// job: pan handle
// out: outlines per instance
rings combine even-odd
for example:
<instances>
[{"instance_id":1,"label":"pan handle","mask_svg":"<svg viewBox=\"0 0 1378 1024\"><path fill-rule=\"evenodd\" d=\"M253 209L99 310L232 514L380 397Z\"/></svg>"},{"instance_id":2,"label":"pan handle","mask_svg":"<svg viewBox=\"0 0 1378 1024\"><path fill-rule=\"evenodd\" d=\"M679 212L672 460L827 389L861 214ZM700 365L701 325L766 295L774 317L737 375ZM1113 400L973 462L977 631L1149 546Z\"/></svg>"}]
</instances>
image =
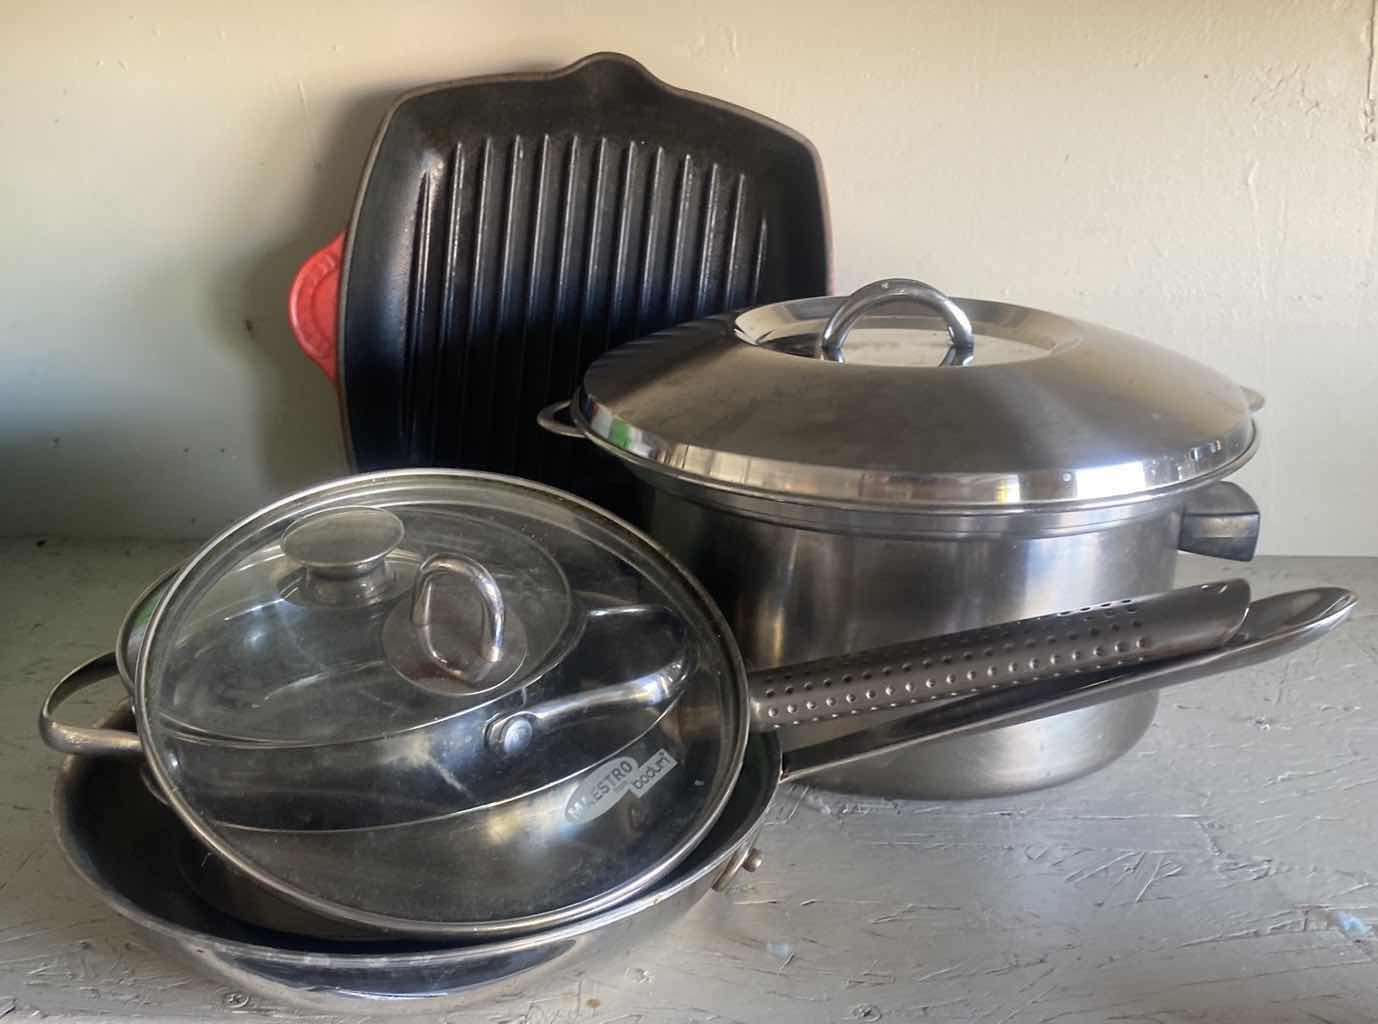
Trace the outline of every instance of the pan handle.
<instances>
[{"instance_id":1,"label":"pan handle","mask_svg":"<svg viewBox=\"0 0 1378 1024\"><path fill-rule=\"evenodd\" d=\"M1226 647L1185 656L1146 667L1048 679L1020 687L986 692L949 701L894 722L784 753L782 780L791 781L824 770L828 770L880 753L890 753L913 745L1030 721L1247 667L1287 654L1330 633L1352 613L1357 597L1347 589L1320 587L1281 594L1252 603L1240 630Z\"/></svg>"},{"instance_id":2,"label":"pan handle","mask_svg":"<svg viewBox=\"0 0 1378 1024\"><path fill-rule=\"evenodd\" d=\"M1223 645L1237 632L1249 607L1250 587L1239 579L1183 588L1145 597L1120 600L806 663L751 673L749 689L753 728L772 730L1019 686L1058 675L1081 675L1160 660Z\"/></svg>"},{"instance_id":3,"label":"pan handle","mask_svg":"<svg viewBox=\"0 0 1378 1024\"><path fill-rule=\"evenodd\" d=\"M96 657L77 667L60 680L49 693L38 714L38 732L47 746L62 753L91 756L140 757L144 754L138 733L118 729L82 727L61 723L55 717L58 707L77 693L95 684L119 675L115 653L111 652Z\"/></svg>"},{"instance_id":4,"label":"pan handle","mask_svg":"<svg viewBox=\"0 0 1378 1024\"><path fill-rule=\"evenodd\" d=\"M337 325L340 278L344 239L343 231L303 263L293 281L288 298L288 314L292 330L299 347L323 372L332 383L337 383L338 371Z\"/></svg>"},{"instance_id":5,"label":"pan handle","mask_svg":"<svg viewBox=\"0 0 1378 1024\"><path fill-rule=\"evenodd\" d=\"M665 706L678 698L692 669L692 654L687 643L682 620L669 609L660 605L630 605L591 610L587 613L590 620L598 621L654 615L668 615L675 626L677 652L671 660L634 679L590 689L569 696L554 698L495 716L485 728L486 741L492 751L511 756L525 751L535 737L594 716L613 711L633 710Z\"/></svg>"},{"instance_id":6,"label":"pan handle","mask_svg":"<svg viewBox=\"0 0 1378 1024\"><path fill-rule=\"evenodd\" d=\"M1255 554L1260 530L1260 511L1252 497L1237 484L1230 481L1217 481L1190 494L1184 506L1177 548L1181 551L1238 561L1251 561Z\"/></svg>"}]
</instances>

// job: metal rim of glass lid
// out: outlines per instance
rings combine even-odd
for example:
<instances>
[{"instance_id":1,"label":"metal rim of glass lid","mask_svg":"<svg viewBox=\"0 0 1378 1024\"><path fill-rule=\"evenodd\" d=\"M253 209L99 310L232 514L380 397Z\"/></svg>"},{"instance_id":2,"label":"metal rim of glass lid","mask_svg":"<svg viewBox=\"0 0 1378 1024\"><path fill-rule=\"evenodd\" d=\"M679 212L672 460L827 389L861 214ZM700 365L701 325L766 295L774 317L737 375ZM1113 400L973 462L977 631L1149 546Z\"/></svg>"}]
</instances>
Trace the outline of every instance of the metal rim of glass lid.
<instances>
[{"instance_id":1,"label":"metal rim of glass lid","mask_svg":"<svg viewBox=\"0 0 1378 1024\"><path fill-rule=\"evenodd\" d=\"M1012 511L1027 507L1089 508L1156 496L1230 474L1251 457L1257 442L1249 392L1214 370L1171 350L1113 330L1028 307L976 299L951 299L922 282L888 278L844 296L793 300L674 327L608 352L587 371L571 410L578 423L598 442L647 473L713 489L861 508Z\"/></svg>"},{"instance_id":2,"label":"metal rim of glass lid","mask_svg":"<svg viewBox=\"0 0 1378 1024\"><path fill-rule=\"evenodd\" d=\"M746 737L741 664L719 615L696 581L643 535L591 505L544 486L490 474L452 470L405 470L350 478L302 492L248 517L208 543L170 583L148 625L135 670L135 702L151 772L174 809L200 839L258 883L321 914L361 925L416 935L482 937L536 930L598 911L654 883L683 858L710 827L730 792Z\"/></svg>"}]
</instances>

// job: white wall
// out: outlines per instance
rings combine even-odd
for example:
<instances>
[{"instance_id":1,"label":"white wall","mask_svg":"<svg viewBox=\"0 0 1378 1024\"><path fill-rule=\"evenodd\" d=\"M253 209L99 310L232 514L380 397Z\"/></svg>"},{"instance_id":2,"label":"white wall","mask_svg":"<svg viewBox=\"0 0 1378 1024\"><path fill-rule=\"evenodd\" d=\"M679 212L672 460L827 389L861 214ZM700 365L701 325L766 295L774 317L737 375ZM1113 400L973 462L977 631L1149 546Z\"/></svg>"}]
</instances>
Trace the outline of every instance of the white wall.
<instances>
[{"instance_id":1,"label":"white wall","mask_svg":"<svg viewBox=\"0 0 1378 1024\"><path fill-rule=\"evenodd\" d=\"M289 489L344 470L332 391L292 345L283 300L297 263L344 225L366 147L392 96L419 83L503 70L555 68L598 48L628 51L666 81L734 100L797 127L816 141L829 173L839 288L887 275L916 275L956 294L997 296L1103 322L1181 349L1267 393L1262 454L1241 478L1264 506L1268 552L1378 554L1369 497L1378 485L1378 288L1378 145L1375 136L1372 0L830 2L504 0L499 3L31 3L0 2L0 494L0 532L197 536Z\"/></svg>"}]
</instances>

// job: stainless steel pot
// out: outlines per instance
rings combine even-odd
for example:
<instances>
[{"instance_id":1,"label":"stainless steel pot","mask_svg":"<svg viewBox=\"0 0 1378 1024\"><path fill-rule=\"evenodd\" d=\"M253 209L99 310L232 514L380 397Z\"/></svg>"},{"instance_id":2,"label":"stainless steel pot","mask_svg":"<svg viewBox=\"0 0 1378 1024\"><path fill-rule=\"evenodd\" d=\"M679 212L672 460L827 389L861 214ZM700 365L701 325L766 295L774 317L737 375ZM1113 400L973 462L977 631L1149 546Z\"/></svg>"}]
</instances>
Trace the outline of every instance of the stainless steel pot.
<instances>
[{"instance_id":1,"label":"stainless steel pot","mask_svg":"<svg viewBox=\"0 0 1378 1024\"><path fill-rule=\"evenodd\" d=\"M675 921L711 888L724 886L738 868L755 868L750 844L781 779L807 776L826 761L859 756L873 743L938 741L1053 712L1237 669L1287 652L1326 634L1351 613L1354 595L1331 587L1268 598L1251 605L1239 632L1225 648L1098 676L1059 676L1025 686L986 691L941 704L896 724L848 736L802 757L783 753L773 734L758 735L747 745L731 796L713 828L677 869L647 892L598 915L532 935L456 948L391 942L368 945L312 939L250 925L199 900L180 877L173 860L179 837L189 839L182 822L145 790L135 764L70 757L63 764L54 792L53 817L60 843L72 867L157 948L237 989L269 1000L327 1012L434 1012L499 997L549 972L629 949ZM105 722L106 729L127 730L133 719L122 710Z\"/></svg>"},{"instance_id":2,"label":"stainless steel pot","mask_svg":"<svg viewBox=\"0 0 1378 1024\"><path fill-rule=\"evenodd\" d=\"M1083 514L966 517L824 514L794 526L779 503L714 495L712 504L688 497L675 483L660 479L648 495L647 529L700 577L730 623L750 668L768 667L998 621L1172 587L1178 550L1195 551L1203 527L1224 502L1236 511L1225 523L1240 538L1256 534L1257 516L1248 497L1232 483L1221 482L1162 501ZM1063 783L1105 766L1132 748L1153 721L1158 695L1151 693L1009 728L861 761L815 780L830 788L914 798L971 798L1023 791ZM840 734L846 726L820 725L799 733L797 743L807 743Z\"/></svg>"},{"instance_id":3,"label":"stainless steel pot","mask_svg":"<svg viewBox=\"0 0 1378 1024\"><path fill-rule=\"evenodd\" d=\"M1250 459L1258 442L1251 415L1263 400L1202 366L1144 341L1042 311L982 300L952 300L917 282L885 281L843 298L792 301L677 327L610 352L590 368L567 416L556 406L541 414L547 429L588 438L619 457L648 485L643 526L701 579L731 624L750 668L760 668L1170 587L1178 550L1244 560L1253 556L1259 512L1247 493L1221 479ZM1157 698L1147 693L1115 704L858 763L819 780L835 788L926 798L987 796L1057 784L1099 768L1129 750L1153 720ZM876 306L899 299L927 307L921 314L877 315ZM798 739L812 743L848 728L834 723Z\"/></svg>"}]
</instances>

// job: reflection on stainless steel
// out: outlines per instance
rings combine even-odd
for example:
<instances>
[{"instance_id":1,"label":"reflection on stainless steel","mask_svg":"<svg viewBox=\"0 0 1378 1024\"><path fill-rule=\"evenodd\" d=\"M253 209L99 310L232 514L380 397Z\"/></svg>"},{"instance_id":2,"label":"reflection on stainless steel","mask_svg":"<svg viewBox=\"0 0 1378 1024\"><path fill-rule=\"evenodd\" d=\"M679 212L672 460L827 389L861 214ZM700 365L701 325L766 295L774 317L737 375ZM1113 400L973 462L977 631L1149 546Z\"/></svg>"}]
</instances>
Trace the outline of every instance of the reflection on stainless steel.
<instances>
[{"instance_id":1,"label":"reflection on stainless steel","mask_svg":"<svg viewBox=\"0 0 1378 1024\"><path fill-rule=\"evenodd\" d=\"M1171 588L1182 513L1180 499L1098 512L978 517L847 515L734 497L732 508L684 499L661 484L651 493L649 530L698 575L728 619L750 668L767 668L1091 604ZM1117 758L1136 743L1153 718L1158 696L1151 692L1064 716L907 751L872 770L862 762L819 778L820 785L919 798L969 797L1055 784L1090 772ZM787 747L835 737L847 727L828 723L806 727ZM799 512L799 526L785 519Z\"/></svg>"}]
</instances>

